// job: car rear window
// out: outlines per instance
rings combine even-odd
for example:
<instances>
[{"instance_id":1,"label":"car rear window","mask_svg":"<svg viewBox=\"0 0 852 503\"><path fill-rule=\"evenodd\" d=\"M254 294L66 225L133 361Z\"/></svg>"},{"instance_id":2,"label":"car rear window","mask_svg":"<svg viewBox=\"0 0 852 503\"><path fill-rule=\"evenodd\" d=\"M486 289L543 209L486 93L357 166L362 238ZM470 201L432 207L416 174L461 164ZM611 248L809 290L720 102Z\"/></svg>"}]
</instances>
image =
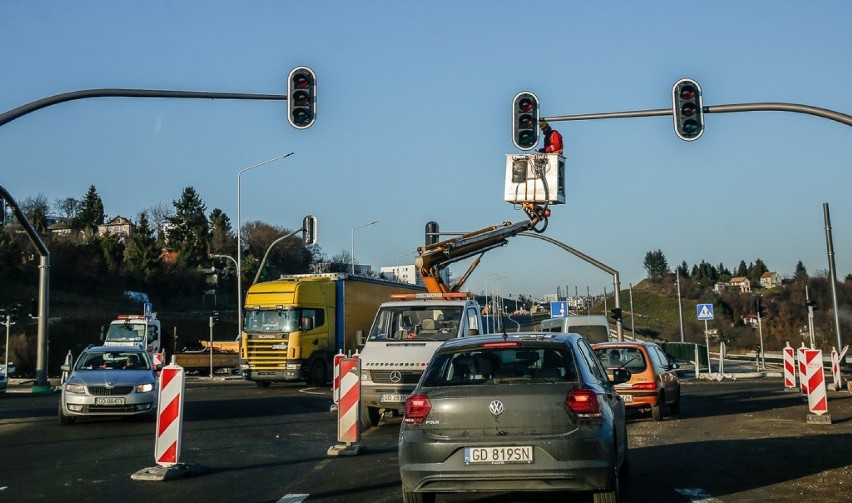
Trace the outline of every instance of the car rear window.
<instances>
[{"instance_id":1,"label":"car rear window","mask_svg":"<svg viewBox=\"0 0 852 503\"><path fill-rule=\"evenodd\" d=\"M486 348L467 349L462 351L438 353L430 364L424 376L423 386L442 386L509 383L539 380L577 381L577 373L573 354L568 347L538 347L520 346L520 347Z\"/></svg>"},{"instance_id":2,"label":"car rear window","mask_svg":"<svg viewBox=\"0 0 852 503\"><path fill-rule=\"evenodd\" d=\"M606 347L593 350L606 368L623 368L632 372L645 371L647 364L643 351L639 348L627 347Z\"/></svg>"}]
</instances>

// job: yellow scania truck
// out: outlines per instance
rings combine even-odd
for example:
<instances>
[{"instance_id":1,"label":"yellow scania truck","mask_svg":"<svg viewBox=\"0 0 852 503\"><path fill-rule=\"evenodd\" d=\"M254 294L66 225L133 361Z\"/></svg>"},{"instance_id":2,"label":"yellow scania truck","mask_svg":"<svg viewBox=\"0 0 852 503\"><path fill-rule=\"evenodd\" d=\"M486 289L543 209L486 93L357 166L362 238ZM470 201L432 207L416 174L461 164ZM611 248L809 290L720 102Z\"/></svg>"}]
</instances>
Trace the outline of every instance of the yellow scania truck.
<instances>
[{"instance_id":1,"label":"yellow scania truck","mask_svg":"<svg viewBox=\"0 0 852 503\"><path fill-rule=\"evenodd\" d=\"M355 352L358 338L364 338L369 331L379 306L393 294L424 292L423 288L409 284L340 273L283 276L279 279L252 284L246 293L243 329L240 340L241 371L244 379L250 380L263 387L275 382L307 381L310 385L323 385L330 381L333 370L333 356L341 350Z\"/></svg>"}]
</instances>

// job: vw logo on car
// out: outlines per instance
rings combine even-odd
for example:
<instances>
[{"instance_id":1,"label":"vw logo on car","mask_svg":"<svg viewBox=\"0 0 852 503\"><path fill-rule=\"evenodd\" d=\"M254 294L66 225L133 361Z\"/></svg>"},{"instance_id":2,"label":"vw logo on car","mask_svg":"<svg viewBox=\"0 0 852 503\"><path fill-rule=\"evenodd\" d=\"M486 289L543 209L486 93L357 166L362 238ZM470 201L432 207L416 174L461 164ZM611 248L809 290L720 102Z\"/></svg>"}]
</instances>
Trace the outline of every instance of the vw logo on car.
<instances>
[{"instance_id":1,"label":"vw logo on car","mask_svg":"<svg viewBox=\"0 0 852 503\"><path fill-rule=\"evenodd\" d=\"M490 402L489 407L490 412L495 416L498 416L504 412L504 404L499 400L494 400Z\"/></svg>"}]
</instances>

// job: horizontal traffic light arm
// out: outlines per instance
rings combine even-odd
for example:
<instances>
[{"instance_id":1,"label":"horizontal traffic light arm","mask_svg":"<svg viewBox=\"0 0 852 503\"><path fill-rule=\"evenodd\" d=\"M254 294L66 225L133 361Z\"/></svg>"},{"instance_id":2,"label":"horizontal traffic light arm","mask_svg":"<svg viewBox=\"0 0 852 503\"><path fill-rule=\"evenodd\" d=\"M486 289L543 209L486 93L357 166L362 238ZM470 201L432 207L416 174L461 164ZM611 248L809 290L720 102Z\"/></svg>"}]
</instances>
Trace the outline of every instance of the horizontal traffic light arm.
<instances>
[{"instance_id":1,"label":"horizontal traffic light arm","mask_svg":"<svg viewBox=\"0 0 852 503\"><path fill-rule=\"evenodd\" d=\"M752 103L703 106L703 113L723 113L765 111L778 111L808 114L835 121L848 126L852 126L852 116L832 110L808 105L789 103ZM542 117L542 119L551 122L620 118L646 117L659 116L672 116L674 111L670 108L619 112L587 114Z\"/></svg>"}]
</instances>

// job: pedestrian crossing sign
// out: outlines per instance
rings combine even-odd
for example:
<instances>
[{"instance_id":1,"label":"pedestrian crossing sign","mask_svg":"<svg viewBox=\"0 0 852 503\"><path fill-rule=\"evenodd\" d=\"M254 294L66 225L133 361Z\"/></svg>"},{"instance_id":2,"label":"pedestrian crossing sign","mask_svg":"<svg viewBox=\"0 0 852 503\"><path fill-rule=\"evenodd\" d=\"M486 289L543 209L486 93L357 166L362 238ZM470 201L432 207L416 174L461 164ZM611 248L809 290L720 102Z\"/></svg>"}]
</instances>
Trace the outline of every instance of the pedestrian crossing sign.
<instances>
[{"instance_id":1,"label":"pedestrian crossing sign","mask_svg":"<svg viewBox=\"0 0 852 503\"><path fill-rule=\"evenodd\" d=\"M704 320L714 320L713 305L711 304L699 304L696 306L697 312L697 318L699 321Z\"/></svg>"}]
</instances>

